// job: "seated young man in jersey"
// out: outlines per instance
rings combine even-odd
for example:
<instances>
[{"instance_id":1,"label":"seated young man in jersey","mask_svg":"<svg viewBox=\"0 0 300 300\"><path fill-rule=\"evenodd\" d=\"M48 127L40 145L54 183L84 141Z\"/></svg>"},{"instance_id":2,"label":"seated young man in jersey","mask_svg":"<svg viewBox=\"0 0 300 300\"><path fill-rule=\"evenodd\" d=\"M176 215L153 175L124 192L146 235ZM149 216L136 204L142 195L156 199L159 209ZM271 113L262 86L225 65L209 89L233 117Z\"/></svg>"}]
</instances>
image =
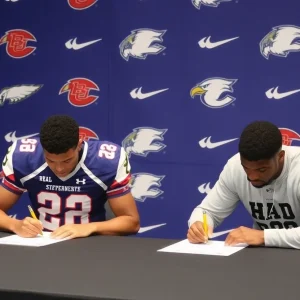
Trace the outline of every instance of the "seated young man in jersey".
<instances>
[{"instance_id":1,"label":"seated young man in jersey","mask_svg":"<svg viewBox=\"0 0 300 300\"><path fill-rule=\"evenodd\" d=\"M94 140L84 141L79 138L79 126L71 117L58 115L50 117L43 125L40 132L40 138L22 139L13 143L4 159L2 168L5 176L0 187L0 228L13 232L22 237L33 237L39 234L41 230L52 231L52 238L70 238L85 237L92 234L111 235L123 235L137 233L139 229L139 216L136 205L129 188L130 174L130 166L127 155L122 147L110 142ZM28 217L23 220L18 220L8 217L5 212L14 205L25 190L27 191L38 220ZM106 221L104 204L107 200L116 217Z\"/></svg>"},{"instance_id":2,"label":"seated young man in jersey","mask_svg":"<svg viewBox=\"0 0 300 300\"><path fill-rule=\"evenodd\" d=\"M273 247L300 248L300 157L300 147L282 145L282 136L280 130L272 123L261 121L250 123L243 131L239 143L239 153L229 159L212 190L206 196L200 205L195 208L190 216L187 237L191 243L201 243L206 242L213 231L223 220L233 212L240 200L254 220L254 228L240 227L231 231L226 238L225 244L230 246L240 243L257 246L262 245ZM209 227L208 236L203 231L203 210L207 211L207 218Z\"/></svg>"}]
</instances>

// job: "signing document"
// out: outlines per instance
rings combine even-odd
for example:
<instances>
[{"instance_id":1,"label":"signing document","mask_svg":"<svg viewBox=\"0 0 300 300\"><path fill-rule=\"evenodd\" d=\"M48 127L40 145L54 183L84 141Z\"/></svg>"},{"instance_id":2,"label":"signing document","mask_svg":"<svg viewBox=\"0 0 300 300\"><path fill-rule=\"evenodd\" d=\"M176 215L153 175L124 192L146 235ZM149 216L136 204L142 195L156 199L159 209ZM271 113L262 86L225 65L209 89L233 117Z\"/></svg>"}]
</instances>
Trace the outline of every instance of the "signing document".
<instances>
[{"instance_id":1,"label":"signing document","mask_svg":"<svg viewBox=\"0 0 300 300\"><path fill-rule=\"evenodd\" d=\"M243 249L249 245L245 244L239 244L235 246L225 246L225 241L216 241L210 240L204 244L193 244L188 241L188 239L184 240L176 243L166 247L157 251L162 252L169 252L178 253L195 254L210 255L227 256L231 255ZM211 237L214 238L218 237L230 232L233 229L231 229L220 232L213 233Z\"/></svg>"},{"instance_id":2,"label":"signing document","mask_svg":"<svg viewBox=\"0 0 300 300\"><path fill-rule=\"evenodd\" d=\"M65 239L54 239L50 237L51 232L44 232L43 230L43 235L39 235L35 237L29 238L24 238L17 235L11 235L6 237L0 238L0 244L11 245L26 246L37 247L44 246L52 244L63 241L67 240Z\"/></svg>"}]
</instances>

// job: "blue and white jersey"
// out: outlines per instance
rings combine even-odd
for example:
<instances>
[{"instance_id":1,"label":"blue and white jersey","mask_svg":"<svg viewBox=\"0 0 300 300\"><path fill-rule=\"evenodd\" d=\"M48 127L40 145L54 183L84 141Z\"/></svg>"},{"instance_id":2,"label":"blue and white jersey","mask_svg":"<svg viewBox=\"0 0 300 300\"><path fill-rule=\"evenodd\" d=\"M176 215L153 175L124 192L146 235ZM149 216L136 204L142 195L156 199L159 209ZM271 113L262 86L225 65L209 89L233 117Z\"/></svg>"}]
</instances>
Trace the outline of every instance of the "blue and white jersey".
<instances>
[{"instance_id":1,"label":"blue and white jersey","mask_svg":"<svg viewBox=\"0 0 300 300\"><path fill-rule=\"evenodd\" d=\"M26 139L18 140L13 143L3 161L2 169L4 174L1 185L8 190L17 194L21 194L27 190L34 210L46 230L52 231L65 224L80 224L101 221L105 221L105 210L104 205L107 199L120 196L130 192L130 164L126 153L124 149L118 145L107 141L84 141L80 155L80 159L74 170L67 176L63 178L59 178L52 172L44 158L43 149L38 138L34 139Z\"/></svg>"}]
</instances>

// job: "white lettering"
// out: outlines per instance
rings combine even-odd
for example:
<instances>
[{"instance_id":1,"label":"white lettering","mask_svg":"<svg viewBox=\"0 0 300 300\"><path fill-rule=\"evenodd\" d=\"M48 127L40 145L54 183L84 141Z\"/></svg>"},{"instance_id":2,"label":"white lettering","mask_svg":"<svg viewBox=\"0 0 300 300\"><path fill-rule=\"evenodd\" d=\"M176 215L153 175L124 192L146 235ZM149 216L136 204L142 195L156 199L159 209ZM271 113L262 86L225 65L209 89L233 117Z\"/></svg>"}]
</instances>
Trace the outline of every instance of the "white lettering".
<instances>
[{"instance_id":1,"label":"white lettering","mask_svg":"<svg viewBox=\"0 0 300 300\"><path fill-rule=\"evenodd\" d=\"M48 176L39 176L39 181L46 182L52 182L52 178Z\"/></svg>"},{"instance_id":2,"label":"white lettering","mask_svg":"<svg viewBox=\"0 0 300 300\"><path fill-rule=\"evenodd\" d=\"M79 186L66 186L50 185L46 185L46 190L51 191L59 191L64 192L62 191L73 192L81 192L81 187Z\"/></svg>"}]
</instances>

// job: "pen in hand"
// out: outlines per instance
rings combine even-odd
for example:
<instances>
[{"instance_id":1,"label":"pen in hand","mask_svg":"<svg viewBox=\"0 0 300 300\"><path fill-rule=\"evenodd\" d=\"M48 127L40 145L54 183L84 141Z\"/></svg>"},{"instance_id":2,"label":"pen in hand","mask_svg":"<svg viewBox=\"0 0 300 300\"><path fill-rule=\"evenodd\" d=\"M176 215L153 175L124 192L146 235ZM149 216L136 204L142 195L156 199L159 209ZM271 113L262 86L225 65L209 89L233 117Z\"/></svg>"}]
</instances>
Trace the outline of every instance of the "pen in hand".
<instances>
[{"instance_id":1,"label":"pen in hand","mask_svg":"<svg viewBox=\"0 0 300 300\"><path fill-rule=\"evenodd\" d=\"M207 216L206 211L203 211L203 224L204 230L206 237L207 240L208 238L208 231Z\"/></svg>"},{"instance_id":2,"label":"pen in hand","mask_svg":"<svg viewBox=\"0 0 300 300\"><path fill-rule=\"evenodd\" d=\"M28 207L30 213L32 217L33 218L37 220L38 220L38 219L35 214L33 210L29 204ZM42 230L40 234L43 235L43 234Z\"/></svg>"}]
</instances>

